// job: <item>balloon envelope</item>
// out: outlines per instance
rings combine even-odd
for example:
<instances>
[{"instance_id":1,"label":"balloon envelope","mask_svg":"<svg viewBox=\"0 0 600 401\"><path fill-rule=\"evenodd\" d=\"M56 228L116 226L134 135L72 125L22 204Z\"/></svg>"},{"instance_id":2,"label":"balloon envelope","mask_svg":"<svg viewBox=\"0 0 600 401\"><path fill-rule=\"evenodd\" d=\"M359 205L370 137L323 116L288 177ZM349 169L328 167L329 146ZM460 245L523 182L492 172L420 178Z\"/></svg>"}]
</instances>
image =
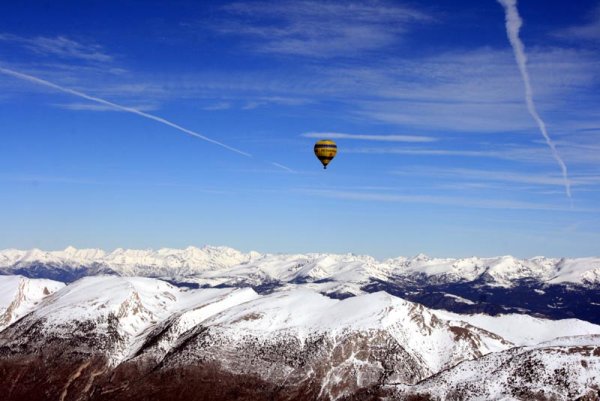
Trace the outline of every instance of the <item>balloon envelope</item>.
<instances>
[{"instance_id":1,"label":"balloon envelope","mask_svg":"<svg viewBox=\"0 0 600 401\"><path fill-rule=\"evenodd\" d=\"M334 141L330 140L318 140L314 146L314 152L316 156L321 162L326 170L327 166L336 155L337 153L337 146Z\"/></svg>"}]
</instances>

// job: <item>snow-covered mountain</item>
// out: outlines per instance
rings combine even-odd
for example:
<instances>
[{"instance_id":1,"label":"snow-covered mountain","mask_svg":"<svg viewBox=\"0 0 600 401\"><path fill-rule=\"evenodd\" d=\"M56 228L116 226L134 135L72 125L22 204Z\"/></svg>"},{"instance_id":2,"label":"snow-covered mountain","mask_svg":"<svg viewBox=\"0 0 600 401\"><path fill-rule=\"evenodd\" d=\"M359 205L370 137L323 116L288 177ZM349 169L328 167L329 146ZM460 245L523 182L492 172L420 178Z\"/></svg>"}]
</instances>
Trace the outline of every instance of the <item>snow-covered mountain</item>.
<instances>
[{"instance_id":1,"label":"snow-covered mountain","mask_svg":"<svg viewBox=\"0 0 600 401\"><path fill-rule=\"evenodd\" d=\"M0 274L50 279L69 283L83 277L105 275L160 278L180 286L224 288L250 287L261 294L277 289L304 287L334 298L343 298L381 291L436 309L445 309L460 313L481 313L490 314L523 313L556 319L577 318L600 324L600 258L561 259L538 257L527 259L519 259L509 256L490 258L431 258L421 254L410 258L402 257L385 260L378 260L369 256L348 254L262 254L255 252L244 253L230 248L206 246L202 248L189 247L185 249L133 250L118 249L112 252L95 249L78 250L70 247L62 251L47 252L35 249L27 251L11 250L0 251Z\"/></svg>"},{"instance_id":2,"label":"snow-covered mountain","mask_svg":"<svg viewBox=\"0 0 600 401\"><path fill-rule=\"evenodd\" d=\"M177 286L155 278L108 275L83 278L67 285L43 279L28 279L16 276L0 276L1 305L17 305L10 320L0 332L0 382L5 400L86 399L95 400L296 399L330 400L391 399L452 399L538 399L543 388L558 399L572 399L598 391L600 383L600 326L576 319L550 320L524 315L464 315L430 308L383 292L363 293L343 299L329 297L303 283L291 283L261 294L248 287L203 288L193 289Z\"/></svg>"},{"instance_id":3,"label":"snow-covered mountain","mask_svg":"<svg viewBox=\"0 0 600 401\"><path fill-rule=\"evenodd\" d=\"M238 281L262 281L267 280L283 282L328 280L340 283L366 283L371 277L383 279L391 276L428 277L438 282L472 281L482 279L499 286L510 286L519 280L531 279L550 284L565 283L588 284L600 284L600 258L561 259L538 257L527 259L519 259L509 256L489 258L430 258L422 254L410 258L402 257L380 261L368 256L349 254L262 254L255 252L243 253L232 248L206 246L202 248L190 247L185 249L133 250L120 248L108 253L99 249L77 249L69 247L61 251L43 251L36 249L25 251L12 249L0 251L0 270L5 274L42 267L75 271L87 269L91 275L100 268L124 276L163 277L178 280L191 280L199 283L220 284Z\"/></svg>"},{"instance_id":4,"label":"snow-covered mountain","mask_svg":"<svg viewBox=\"0 0 600 401\"><path fill-rule=\"evenodd\" d=\"M476 360L464 362L414 385L397 384L385 386L386 396L392 399L408 399L422 395L432 400L465 399L494 400L597 400L600 396L599 392L600 376L600 335L563 338L533 347L512 348L504 351L490 354Z\"/></svg>"},{"instance_id":5,"label":"snow-covered mountain","mask_svg":"<svg viewBox=\"0 0 600 401\"><path fill-rule=\"evenodd\" d=\"M64 283L43 279L30 279L20 276L4 276L0 278L0 331L32 310L45 297L65 286Z\"/></svg>"}]
</instances>

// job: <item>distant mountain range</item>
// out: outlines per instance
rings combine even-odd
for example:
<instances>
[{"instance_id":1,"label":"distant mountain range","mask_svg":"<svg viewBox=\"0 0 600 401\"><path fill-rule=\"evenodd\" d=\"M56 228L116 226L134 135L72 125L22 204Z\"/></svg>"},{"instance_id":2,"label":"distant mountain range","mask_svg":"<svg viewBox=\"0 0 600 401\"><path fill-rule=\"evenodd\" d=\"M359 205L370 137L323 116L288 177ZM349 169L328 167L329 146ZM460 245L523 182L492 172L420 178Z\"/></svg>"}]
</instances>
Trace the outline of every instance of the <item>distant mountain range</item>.
<instances>
[{"instance_id":1,"label":"distant mountain range","mask_svg":"<svg viewBox=\"0 0 600 401\"><path fill-rule=\"evenodd\" d=\"M263 254L255 252L243 253L231 248L206 246L202 248L143 250L118 249L109 253L99 249L77 249L70 247L62 251L49 252L38 250L0 250L0 274L50 279L68 283L83 277L110 274L125 277L145 277L160 278L176 285L194 288L207 287L250 287L260 293L301 285L333 298L343 298L382 290L394 295L434 308L440 308L462 313L523 313L555 319L562 318L577 318L600 324L600 257L571 259L537 257L529 259L519 259L509 256L486 258L430 258L422 254L410 258L400 257L381 261L369 256L346 254Z\"/></svg>"},{"instance_id":2,"label":"distant mountain range","mask_svg":"<svg viewBox=\"0 0 600 401\"><path fill-rule=\"evenodd\" d=\"M68 249L58 252L8 250L0 252L0 381L3 401L62 400L447 400L600 400L600 331L598 305L581 306L591 297L599 304L599 259L497 258L432 259L423 255L379 261L368 256L316 254L296 255L268 255L240 252L223 246L152 251L118 250L111 252ZM555 319L588 314L593 318Z\"/></svg>"}]
</instances>

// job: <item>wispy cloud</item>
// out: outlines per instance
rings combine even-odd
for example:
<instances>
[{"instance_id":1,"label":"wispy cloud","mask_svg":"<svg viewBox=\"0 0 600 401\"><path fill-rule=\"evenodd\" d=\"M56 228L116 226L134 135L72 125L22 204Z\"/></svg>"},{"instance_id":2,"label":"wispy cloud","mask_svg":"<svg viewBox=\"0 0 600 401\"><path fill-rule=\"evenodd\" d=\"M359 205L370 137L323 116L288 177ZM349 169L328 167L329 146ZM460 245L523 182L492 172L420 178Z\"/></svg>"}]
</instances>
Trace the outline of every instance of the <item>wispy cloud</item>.
<instances>
[{"instance_id":1,"label":"wispy cloud","mask_svg":"<svg viewBox=\"0 0 600 401\"><path fill-rule=\"evenodd\" d=\"M35 186L46 184L84 185L105 186L113 186L130 188L135 187L171 187L188 188L200 192L210 194L231 194L233 191L221 189L199 187L195 184L180 182L169 182L152 180L148 182L143 182L138 179L124 180L98 180L94 178L84 178L57 176L52 176L37 174L21 174L0 174L0 182L5 182L23 184Z\"/></svg>"},{"instance_id":2,"label":"wispy cloud","mask_svg":"<svg viewBox=\"0 0 600 401\"><path fill-rule=\"evenodd\" d=\"M109 111L113 112L118 111L123 111L115 108L111 106L98 104L88 103L59 103L53 105L56 107L68 110L81 111L96 111L100 112ZM156 105L151 105L147 104L145 105L139 105L127 106L137 110L144 111L152 111L158 108Z\"/></svg>"},{"instance_id":3,"label":"wispy cloud","mask_svg":"<svg viewBox=\"0 0 600 401\"><path fill-rule=\"evenodd\" d=\"M409 7L386 3L345 2L339 3L308 1L284 1L280 2L235 2L223 8L230 15L226 21L213 27L218 33L239 36L253 42L252 48L260 52L286 54L326 58L341 55L352 55L394 43L400 34L405 32L412 23L432 21L432 17L424 12ZM237 21L231 17L237 17Z\"/></svg>"},{"instance_id":4,"label":"wispy cloud","mask_svg":"<svg viewBox=\"0 0 600 401\"><path fill-rule=\"evenodd\" d=\"M361 134L354 134L331 132L309 132L301 134L301 136L309 138L318 138L343 139L388 142L433 142L437 140L436 138L428 136L408 135L383 135Z\"/></svg>"},{"instance_id":5,"label":"wispy cloud","mask_svg":"<svg viewBox=\"0 0 600 401\"><path fill-rule=\"evenodd\" d=\"M488 157L509 158L507 154L502 152L494 151L470 150L442 149L418 149L396 148L347 148L344 153L367 154L388 154L409 155L432 156L438 156L483 157Z\"/></svg>"},{"instance_id":6,"label":"wispy cloud","mask_svg":"<svg viewBox=\"0 0 600 401\"><path fill-rule=\"evenodd\" d=\"M150 73L112 72L86 64L83 68L63 64L3 65L14 70L26 69L34 75L46 77L50 80L128 104L162 104L172 101L191 101L205 105L221 102L230 102L233 108L240 107L293 106L331 104L336 108L335 115L368 123L379 122L395 125L402 131L435 132L463 132L484 133L515 132L530 133L535 126L522 104L522 83L515 72L515 64L510 50L480 49L459 49L429 56L389 57L374 63L299 63L288 69L275 68L260 70L241 69L233 71L202 70L194 73L173 75L157 71ZM553 133L569 133L578 128L599 126L597 116L590 114L591 105L600 105L600 98L596 92L587 90L600 82L599 56L596 52L555 48L540 48L529 51L531 77L535 84L538 106L547 117ZM0 80L0 93L17 94L30 89L6 80ZM580 107L579 101L584 101L587 107Z\"/></svg>"},{"instance_id":7,"label":"wispy cloud","mask_svg":"<svg viewBox=\"0 0 600 401\"><path fill-rule=\"evenodd\" d=\"M243 110L252 110L257 108L265 104L264 102L256 101L248 101L250 102L246 102L241 108Z\"/></svg>"},{"instance_id":8,"label":"wispy cloud","mask_svg":"<svg viewBox=\"0 0 600 401\"><path fill-rule=\"evenodd\" d=\"M404 195L374 192L343 191L337 190L303 189L296 190L309 195L338 199L354 201L388 202L397 203L412 203L456 206L470 208L495 209L534 210L589 212L589 209L576 208L572 209L564 206L525 201L494 199L478 199L470 197L461 197L426 195Z\"/></svg>"},{"instance_id":9,"label":"wispy cloud","mask_svg":"<svg viewBox=\"0 0 600 401\"><path fill-rule=\"evenodd\" d=\"M506 143L491 146L489 142L477 143L471 140L468 147L450 149L438 147L434 148L418 147L346 147L343 153L353 154L400 155L469 158L486 158L519 162L529 164L538 164L549 165L555 162L551 155L545 150L545 143L534 141L531 145ZM586 140L580 136L573 135L565 140L555 142L556 146L560 147L562 156L573 166L586 167L600 167L600 145L596 144L593 139Z\"/></svg>"},{"instance_id":10,"label":"wispy cloud","mask_svg":"<svg viewBox=\"0 0 600 401\"><path fill-rule=\"evenodd\" d=\"M262 107L274 105L293 106L298 106L305 105L312 102L310 99L297 97L273 96L251 96L245 95L237 97L231 93L227 100L216 102L203 107L202 110L215 111L237 108L243 110L253 110Z\"/></svg>"},{"instance_id":11,"label":"wispy cloud","mask_svg":"<svg viewBox=\"0 0 600 401\"><path fill-rule=\"evenodd\" d=\"M229 102L218 102L207 106L205 106L201 109L208 111L213 111L226 110L231 108L231 103Z\"/></svg>"},{"instance_id":12,"label":"wispy cloud","mask_svg":"<svg viewBox=\"0 0 600 401\"><path fill-rule=\"evenodd\" d=\"M490 147L481 146L481 149L455 149L433 148L366 147L355 148L349 147L344 149L344 153L349 154L384 155L391 155L437 157L453 158L462 160L466 158L496 159L529 164L547 165L555 161L545 151L541 151L540 147L507 146L497 147L493 150L483 150ZM599 162L596 153L592 151L583 152L568 152L573 153L575 158L579 158L577 164L587 164Z\"/></svg>"},{"instance_id":13,"label":"wispy cloud","mask_svg":"<svg viewBox=\"0 0 600 401\"><path fill-rule=\"evenodd\" d=\"M508 102L488 103L479 103L468 101L457 101L449 102L441 100L446 95L442 90L439 97L430 101L408 100L402 100L398 101L385 99L360 102L360 106L354 110L356 114L369 119L395 125L417 129L442 130L453 132L463 132L486 133L523 131L531 129L531 124L520 105ZM514 118L509 120L504 117L510 113Z\"/></svg>"},{"instance_id":14,"label":"wispy cloud","mask_svg":"<svg viewBox=\"0 0 600 401\"><path fill-rule=\"evenodd\" d=\"M446 180L450 178L459 181L472 180L484 182L494 181L499 182L506 182L516 184L529 184L545 186L562 186L564 183L561 176L541 173L525 173L512 171L454 168L447 168L443 169L433 168L412 168L399 171L393 173L398 175L419 176L426 176L435 177ZM572 182L573 186L586 185L596 185L600 184L600 175L593 174L587 175L582 174L572 177Z\"/></svg>"},{"instance_id":15,"label":"wispy cloud","mask_svg":"<svg viewBox=\"0 0 600 401\"><path fill-rule=\"evenodd\" d=\"M106 53L102 47L93 43L83 43L61 35L53 37L38 36L34 37L26 37L8 33L0 33L0 42L5 42L17 44L37 54L56 56L67 59L77 59L92 62L109 62L113 60L112 56Z\"/></svg>"},{"instance_id":16,"label":"wispy cloud","mask_svg":"<svg viewBox=\"0 0 600 401\"><path fill-rule=\"evenodd\" d=\"M88 185L98 184L99 182L95 180L86 178L79 178L59 176L54 176L31 174L25 174L21 173L17 174L12 174L2 173L0 176L0 181L9 182L20 183L32 185L47 184L65 184Z\"/></svg>"},{"instance_id":17,"label":"wispy cloud","mask_svg":"<svg viewBox=\"0 0 600 401\"><path fill-rule=\"evenodd\" d=\"M554 36L569 40L581 40L600 41L600 4L590 13L589 22L578 26L573 26L557 32Z\"/></svg>"}]
</instances>

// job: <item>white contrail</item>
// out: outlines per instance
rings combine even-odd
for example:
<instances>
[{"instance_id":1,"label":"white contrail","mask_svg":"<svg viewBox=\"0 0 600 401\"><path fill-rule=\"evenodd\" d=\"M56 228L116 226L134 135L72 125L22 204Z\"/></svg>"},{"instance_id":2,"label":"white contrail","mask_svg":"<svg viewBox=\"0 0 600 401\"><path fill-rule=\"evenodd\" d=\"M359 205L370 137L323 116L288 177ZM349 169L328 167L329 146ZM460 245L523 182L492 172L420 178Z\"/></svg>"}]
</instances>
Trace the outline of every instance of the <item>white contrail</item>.
<instances>
[{"instance_id":1,"label":"white contrail","mask_svg":"<svg viewBox=\"0 0 600 401\"><path fill-rule=\"evenodd\" d=\"M345 139L374 141L393 142L433 142L437 140L436 138L424 136L410 135L383 135L361 134L353 134L334 132L309 132L301 134L302 137L313 138Z\"/></svg>"},{"instance_id":2,"label":"white contrail","mask_svg":"<svg viewBox=\"0 0 600 401\"><path fill-rule=\"evenodd\" d=\"M533 99L533 93L526 64L527 60L523 44L519 37L519 31L522 25L522 20L520 17L516 5L518 0L496 0L504 7L505 13L507 35L513 49L514 53L525 87L525 95L528 111L536 122L547 144L551 150L553 156L561 168L567 197L571 198L571 192L567 169L566 165L560 156L546 129L546 125L537 112Z\"/></svg>"},{"instance_id":3,"label":"white contrail","mask_svg":"<svg viewBox=\"0 0 600 401\"><path fill-rule=\"evenodd\" d=\"M291 173L296 173L296 171L286 166L276 162L271 162L271 164L277 167L287 171Z\"/></svg>"},{"instance_id":4,"label":"white contrail","mask_svg":"<svg viewBox=\"0 0 600 401\"><path fill-rule=\"evenodd\" d=\"M63 87L48 81L26 74L9 69L0 67L0 73L48 87L82 98L98 103L109 106L115 109L136 114L141 116L158 122L174 128L187 134L217 145L234 152L249 157L253 156L248 153L222 143L178 125L165 119L152 114L146 113L134 108L124 106L68 88Z\"/></svg>"}]
</instances>

